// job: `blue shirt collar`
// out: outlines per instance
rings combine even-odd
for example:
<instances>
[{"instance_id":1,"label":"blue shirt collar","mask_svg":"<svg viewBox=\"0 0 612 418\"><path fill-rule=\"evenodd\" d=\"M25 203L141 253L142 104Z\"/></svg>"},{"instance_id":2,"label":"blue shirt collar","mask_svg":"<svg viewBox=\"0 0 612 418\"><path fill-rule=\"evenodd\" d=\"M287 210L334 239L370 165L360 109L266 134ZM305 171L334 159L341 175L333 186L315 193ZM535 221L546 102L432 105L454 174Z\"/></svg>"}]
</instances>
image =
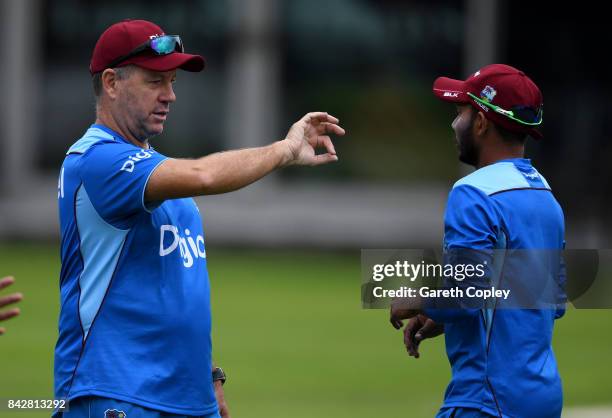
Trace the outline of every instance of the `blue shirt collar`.
<instances>
[{"instance_id":1,"label":"blue shirt collar","mask_svg":"<svg viewBox=\"0 0 612 418\"><path fill-rule=\"evenodd\" d=\"M494 164L504 162L510 162L516 164L527 165L531 166L531 160L527 158L510 158L508 159L504 159L496 161Z\"/></svg>"},{"instance_id":2,"label":"blue shirt collar","mask_svg":"<svg viewBox=\"0 0 612 418\"><path fill-rule=\"evenodd\" d=\"M121 135L107 126L100 124L93 124L89 127L99 129L105 132L110 135L115 139L121 141L125 143L131 143Z\"/></svg>"},{"instance_id":3,"label":"blue shirt collar","mask_svg":"<svg viewBox=\"0 0 612 418\"><path fill-rule=\"evenodd\" d=\"M115 139L122 142L132 145L135 145L126 139L120 134L108 127L104 125L100 124L92 124L89 129L94 128L99 129L105 132L110 135ZM150 143L149 145L147 142L148 148L148 149L153 150L153 148Z\"/></svg>"}]
</instances>

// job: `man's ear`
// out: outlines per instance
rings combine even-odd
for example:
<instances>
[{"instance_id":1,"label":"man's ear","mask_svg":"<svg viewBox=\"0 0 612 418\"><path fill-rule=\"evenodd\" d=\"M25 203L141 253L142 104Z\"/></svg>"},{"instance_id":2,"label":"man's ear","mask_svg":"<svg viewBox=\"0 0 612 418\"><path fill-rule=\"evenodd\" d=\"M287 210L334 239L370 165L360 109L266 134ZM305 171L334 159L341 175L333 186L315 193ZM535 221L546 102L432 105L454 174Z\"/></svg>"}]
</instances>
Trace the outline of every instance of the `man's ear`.
<instances>
[{"instance_id":1,"label":"man's ear","mask_svg":"<svg viewBox=\"0 0 612 418\"><path fill-rule=\"evenodd\" d=\"M486 117L482 111L478 111L478 112L474 121L473 128L474 126L474 135L480 137L480 136L484 136L489 128L490 128L489 121Z\"/></svg>"},{"instance_id":2,"label":"man's ear","mask_svg":"<svg viewBox=\"0 0 612 418\"><path fill-rule=\"evenodd\" d=\"M102 74L101 77L102 88L109 97L109 98L114 99L117 97L117 82L118 80L116 72L112 69L105 69Z\"/></svg>"}]
</instances>

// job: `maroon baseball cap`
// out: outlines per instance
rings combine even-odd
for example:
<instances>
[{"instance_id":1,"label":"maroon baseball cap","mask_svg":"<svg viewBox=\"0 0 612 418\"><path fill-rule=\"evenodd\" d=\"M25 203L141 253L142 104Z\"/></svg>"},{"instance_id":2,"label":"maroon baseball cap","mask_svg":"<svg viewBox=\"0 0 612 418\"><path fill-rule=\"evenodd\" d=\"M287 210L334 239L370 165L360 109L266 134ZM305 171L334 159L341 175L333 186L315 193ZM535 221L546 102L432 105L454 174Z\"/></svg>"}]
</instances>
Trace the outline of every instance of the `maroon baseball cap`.
<instances>
[{"instance_id":1,"label":"maroon baseball cap","mask_svg":"<svg viewBox=\"0 0 612 418\"><path fill-rule=\"evenodd\" d=\"M154 23L143 20L124 20L111 26L102 33L94 48L90 64L90 73L94 74L109 68L112 63L119 58L128 54L151 39L157 36L165 35L164 31ZM176 52L165 55L157 55L152 50L143 52L118 63L117 67L133 64L146 69L163 72L179 68L187 71L198 72L204 68L205 62L203 56Z\"/></svg>"},{"instance_id":2,"label":"maroon baseball cap","mask_svg":"<svg viewBox=\"0 0 612 418\"><path fill-rule=\"evenodd\" d=\"M540 119L542 114L543 98L541 91L533 81L521 71L513 67L502 64L491 64L480 69L463 81L444 77L440 77L435 80L433 86L433 92L440 99L448 102L470 104L478 111L482 111L487 118L502 127L512 132L528 134L539 139L543 137L542 133L537 129L535 124L529 125L523 124L508 116L508 111L528 116L518 118L524 121L535 122ZM472 98L470 93L478 99Z\"/></svg>"}]
</instances>

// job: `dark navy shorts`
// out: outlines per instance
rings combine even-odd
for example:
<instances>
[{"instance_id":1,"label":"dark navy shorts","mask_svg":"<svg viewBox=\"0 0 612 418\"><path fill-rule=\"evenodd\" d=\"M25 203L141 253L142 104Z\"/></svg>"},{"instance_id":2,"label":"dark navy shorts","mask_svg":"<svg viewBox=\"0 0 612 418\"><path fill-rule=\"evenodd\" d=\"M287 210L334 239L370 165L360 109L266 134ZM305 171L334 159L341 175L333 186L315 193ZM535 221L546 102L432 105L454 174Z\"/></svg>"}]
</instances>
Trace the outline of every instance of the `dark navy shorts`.
<instances>
[{"instance_id":1,"label":"dark navy shorts","mask_svg":"<svg viewBox=\"0 0 612 418\"><path fill-rule=\"evenodd\" d=\"M193 416L179 415L155 410L147 408L127 402L106 398L94 396L87 396L77 398L69 402L69 410L55 416L59 418L196 418ZM220 418L218 412L211 414L198 416L198 418Z\"/></svg>"},{"instance_id":2,"label":"dark navy shorts","mask_svg":"<svg viewBox=\"0 0 612 418\"><path fill-rule=\"evenodd\" d=\"M489 414L476 409L460 407L443 407L436 416L436 418L495 418L495 416Z\"/></svg>"}]
</instances>

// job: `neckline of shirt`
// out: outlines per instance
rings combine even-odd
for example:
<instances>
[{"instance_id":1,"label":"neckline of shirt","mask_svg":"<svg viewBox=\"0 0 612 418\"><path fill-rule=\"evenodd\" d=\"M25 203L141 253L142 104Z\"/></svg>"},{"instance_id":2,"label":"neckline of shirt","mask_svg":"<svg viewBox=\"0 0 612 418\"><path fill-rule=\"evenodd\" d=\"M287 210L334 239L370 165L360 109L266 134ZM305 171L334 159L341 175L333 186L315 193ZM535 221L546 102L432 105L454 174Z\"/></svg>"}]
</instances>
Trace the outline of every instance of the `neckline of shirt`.
<instances>
[{"instance_id":1,"label":"neckline of shirt","mask_svg":"<svg viewBox=\"0 0 612 418\"><path fill-rule=\"evenodd\" d=\"M105 132L110 135L115 139L125 143L128 144L136 146L136 145L129 141L120 134L112 129L104 125L100 124L93 124L90 126L90 130L92 128L99 129ZM152 150L153 148L150 144L146 144L148 145L148 150Z\"/></svg>"}]
</instances>

